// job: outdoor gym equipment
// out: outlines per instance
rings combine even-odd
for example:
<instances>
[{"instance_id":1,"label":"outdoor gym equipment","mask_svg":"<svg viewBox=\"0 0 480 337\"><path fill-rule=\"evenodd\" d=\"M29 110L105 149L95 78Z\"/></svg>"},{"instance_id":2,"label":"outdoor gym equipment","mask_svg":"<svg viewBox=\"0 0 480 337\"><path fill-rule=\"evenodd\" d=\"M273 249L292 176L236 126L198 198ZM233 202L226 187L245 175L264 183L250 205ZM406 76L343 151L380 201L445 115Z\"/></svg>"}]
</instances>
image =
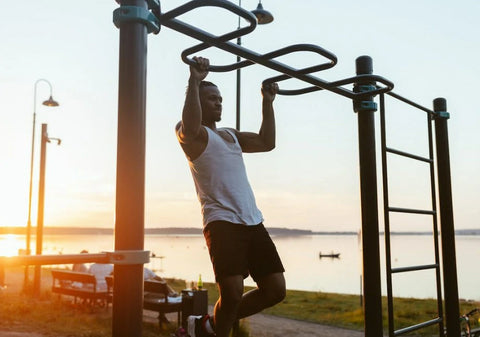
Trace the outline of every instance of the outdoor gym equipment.
<instances>
[{"instance_id":1,"label":"outdoor gym equipment","mask_svg":"<svg viewBox=\"0 0 480 337\"><path fill-rule=\"evenodd\" d=\"M216 65L213 59L209 70L213 72L227 72L256 64L275 70L279 75L265 80L264 83L279 82L294 78L307 83L307 87L291 90L279 89L279 95L294 95L321 90L329 91L352 100L354 110L358 115L358 123L362 224L365 326L365 336L376 337L383 335L382 320L377 185L374 112L378 109L373 97L392 93L393 83L385 78L373 74L372 59L366 55L356 59L356 76L331 82L315 77L313 73L333 68L337 62L335 55L321 47L309 44L297 44L264 54L254 52L230 41L253 31L257 23L254 15L229 1L219 0L194 0L162 14L159 0L123 0L120 7L114 11L114 23L120 30L120 41L117 176L117 194L115 234L115 250L143 249L143 234L145 150L146 45L148 32L159 34L162 25L200 41L200 43L183 51L181 55L183 61L188 64L194 63L190 55L214 47L238 56L245 60L227 65ZM115 279L121 281L115 284L114 298L120 299L114 305L114 315L113 330L114 336L138 336L141 329L141 265L115 267ZM428 120L435 120L436 132L438 179L442 233L453 233L453 224L448 147L446 101L437 99L434 111L428 111ZM219 7L246 20L248 25L217 37L178 19L180 15L193 11L200 7ZM442 240L446 319L446 324L450 334L459 331L458 319L459 315L454 239L453 235ZM276 60L277 57L301 51L313 52L323 59L319 63L306 68L296 69ZM439 334L443 335L443 318L439 317L434 323L439 325ZM397 335L403 331L389 331L390 335ZM131 317L128 324L124 317ZM346 85L354 85L351 89Z\"/></svg>"},{"instance_id":2,"label":"outdoor gym equipment","mask_svg":"<svg viewBox=\"0 0 480 337\"><path fill-rule=\"evenodd\" d=\"M135 259L108 260L115 264L115 278L112 333L115 337L141 337L142 326L143 276L143 263L148 261L144 246L145 143L146 103L146 50L148 33L159 34L162 25L197 39L200 43L183 51L180 56L185 63L192 64L193 60L189 56L211 47L220 49L246 59L229 65L212 65L209 70L213 72L227 72L256 64L275 70L280 74L265 80L264 84L284 81L294 78L307 83L306 87L292 90L280 89L279 95L296 95L321 90L325 90L352 100L354 109L358 117L358 129L362 225L364 314L365 318L365 337L383 337L380 266L378 206L374 114L377 110L376 96L380 97L381 110L385 109L384 97L388 95L427 113L429 127L435 121L436 163L433 158L433 151L426 162L436 165L442 239L442 260L445 301L445 320L443 320L441 291L438 291L439 317L412 327L393 330L392 307L389 303L389 337L392 337L437 323L440 336L444 336L444 321L450 336L459 337L460 332L453 215L447 121L449 117L444 98L435 98L433 111L410 101L392 92L394 86L392 82L373 73L372 59L366 55L356 59L356 76L329 82L312 74L333 68L337 62L335 55L321 47L309 44L299 44L285 47L262 55L231 42L231 40L252 32L258 23L251 13L228 1L222 0L194 0L162 14L159 0L116 0L121 6L113 12L113 21L120 31L119 65L117 168L115 230L115 251L114 256L131 256ZM219 7L243 18L250 24L218 37L181 21L177 17L200 7ZM296 69L274 59L280 56L303 51L314 52L323 61L309 67ZM433 268L437 274L437 287L440 286L440 264L438 260L430 266L419 266L390 270L390 274L429 268ZM388 207L386 211L427 214L436 219L438 215L436 209L424 211ZM388 148L384 146L384 151L408 157L419 157ZM43 264L33 256L28 258L27 264ZM87 259L107 259L107 256L87 257ZM435 190L434 180L432 177L432 190ZM392 297L389 285L389 302Z\"/></svg>"}]
</instances>

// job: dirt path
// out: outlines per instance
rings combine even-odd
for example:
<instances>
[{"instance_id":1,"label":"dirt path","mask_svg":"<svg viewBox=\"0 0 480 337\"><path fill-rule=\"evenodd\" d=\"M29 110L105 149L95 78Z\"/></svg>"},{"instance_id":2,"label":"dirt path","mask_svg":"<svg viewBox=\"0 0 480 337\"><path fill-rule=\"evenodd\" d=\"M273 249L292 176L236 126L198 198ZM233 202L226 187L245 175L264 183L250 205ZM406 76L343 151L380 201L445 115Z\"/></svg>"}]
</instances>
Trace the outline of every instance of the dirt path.
<instances>
[{"instance_id":1,"label":"dirt path","mask_svg":"<svg viewBox=\"0 0 480 337\"><path fill-rule=\"evenodd\" d=\"M262 314L257 314L247 319L251 337L283 337L287 336L304 337L362 337L364 336L363 332L345 329L301 321Z\"/></svg>"},{"instance_id":2,"label":"dirt path","mask_svg":"<svg viewBox=\"0 0 480 337\"><path fill-rule=\"evenodd\" d=\"M246 325L250 333L250 337L336 337L363 337L364 333L360 331L345 329L297 320L262 314L257 314L245 319L242 323ZM148 319L153 322L157 322L156 313L148 311L144 311L144 319ZM166 315L170 322L176 323L176 314L172 313ZM209 306L209 313L213 313L213 306ZM24 336L27 337L35 337L33 336Z\"/></svg>"}]
</instances>

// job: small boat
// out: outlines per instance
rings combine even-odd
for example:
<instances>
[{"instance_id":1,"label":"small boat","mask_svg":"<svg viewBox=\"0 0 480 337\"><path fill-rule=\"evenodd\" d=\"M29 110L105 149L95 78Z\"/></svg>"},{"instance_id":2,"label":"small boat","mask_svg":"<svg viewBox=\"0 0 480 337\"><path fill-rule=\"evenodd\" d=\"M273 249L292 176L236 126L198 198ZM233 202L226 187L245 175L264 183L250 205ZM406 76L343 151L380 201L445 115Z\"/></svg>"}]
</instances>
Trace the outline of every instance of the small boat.
<instances>
[{"instance_id":1,"label":"small boat","mask_svg":"<svg viewBox=\"0 0 480 337\"><path fill-rule=\"evenodd\" d=\"M327 254L322 254L320 251L319 256L320 260L322 258L339 258L340 254L341 253L336 253L332 252Z\"/></svg>"}]
</instances>

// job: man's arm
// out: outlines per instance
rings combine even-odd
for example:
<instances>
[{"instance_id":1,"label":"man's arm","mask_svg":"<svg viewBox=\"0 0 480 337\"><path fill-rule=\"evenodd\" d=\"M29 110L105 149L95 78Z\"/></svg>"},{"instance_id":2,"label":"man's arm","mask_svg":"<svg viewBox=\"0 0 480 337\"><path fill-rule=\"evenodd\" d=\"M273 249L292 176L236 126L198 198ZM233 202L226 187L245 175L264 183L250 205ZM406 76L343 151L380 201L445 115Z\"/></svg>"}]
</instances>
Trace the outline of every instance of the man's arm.
<instances>
[{"instance_id":1,"label":"man's arm","mask_svg":"<svg viewBox=\"0 0 480 337\"><path fill-rule=\"evenodd\" d=\"M236 134L243 152L265 152L273 150L275 146L276 131L273 104L278 88L278 83L274 83L266 87L262 87L262 93L263 97L262 106L262 123L258 134L250 132L241 132L237 131Z\"/></svg>"},{"instance_id":2,"label":"man's arm","mask_svg":"<svg viewBox=\"0 0 480 337\"><path fill-rule=\"evenodd\" d=\"M197 139L201 132L202 111L200 101L199 86L201 81L207 76L208 72L209 60L201 57L195 57L193 58L198 64L190 67L190 75L182 116L182 120L177 124L176 128L178 140L182 145L185 144L191 143Z\"/></svg>"}]
</instances>

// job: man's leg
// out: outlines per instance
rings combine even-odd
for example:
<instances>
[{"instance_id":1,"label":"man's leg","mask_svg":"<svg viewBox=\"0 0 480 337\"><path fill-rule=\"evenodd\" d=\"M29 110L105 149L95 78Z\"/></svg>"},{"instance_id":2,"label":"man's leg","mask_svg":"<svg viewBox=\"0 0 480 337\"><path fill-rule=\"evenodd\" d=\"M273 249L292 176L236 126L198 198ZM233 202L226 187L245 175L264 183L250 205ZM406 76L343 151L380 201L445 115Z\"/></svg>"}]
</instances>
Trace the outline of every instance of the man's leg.
<instances>
[{"instance_id":1,"label":"man's leg","mask_svg":"<svg viewBox=\"0 0 480 337\"><path fill-rule=\"evenodd\" d=\"M249 272L257 284L257 288L244 294L241 304L238 310L238 318L246 317L259 312L266 308L274 305L280 302L285 298L286 288L284 274L284 268L275 246L268 232L262 223L258 225L250 227L251 235L248 257L248 266Z\"/></svg>"},{"instance_id":2,"label":"man's leg","mask_svg":"<svg viewBox=\"0 0 480 337\"><path fill-rule=\"evenodd\" d=\"M282 301L285 297L285 281L283 273L276 273L265 276L257 282L257 288L243 294L243 275L224 277L219 283L220 297L215 306L214 315L215 332L217 337L227 337L235 321L242 318L255 314Z\"/></svg>"},{"instance_id":3,"label":"man's leg","mask_svg":"<svg viewBox=\"0 0 480 337\"><path fill-rule=\"evenodd\" d=\"M276 273L265 276L257 282L257 288L243 294L243 296L237 311L237 320L257 313L280 302L285 298L286 292L286 287L283 273Z\"/></svg>"},{"instance_id":4,"label":"man's leg","mask_svg":"<svg viewBox=\"0 0 480 337\"><path fill-rule=\"evenodd\" d=\"M220 293L220 297L217 302L214 309L214 321L216 336L219 337L228 337L231 329L237 317L237 312L242 301L243 287L243 275L236 275L234 276L227 276L218 281L218 285Z\"/></svg>"}]
</instances>

